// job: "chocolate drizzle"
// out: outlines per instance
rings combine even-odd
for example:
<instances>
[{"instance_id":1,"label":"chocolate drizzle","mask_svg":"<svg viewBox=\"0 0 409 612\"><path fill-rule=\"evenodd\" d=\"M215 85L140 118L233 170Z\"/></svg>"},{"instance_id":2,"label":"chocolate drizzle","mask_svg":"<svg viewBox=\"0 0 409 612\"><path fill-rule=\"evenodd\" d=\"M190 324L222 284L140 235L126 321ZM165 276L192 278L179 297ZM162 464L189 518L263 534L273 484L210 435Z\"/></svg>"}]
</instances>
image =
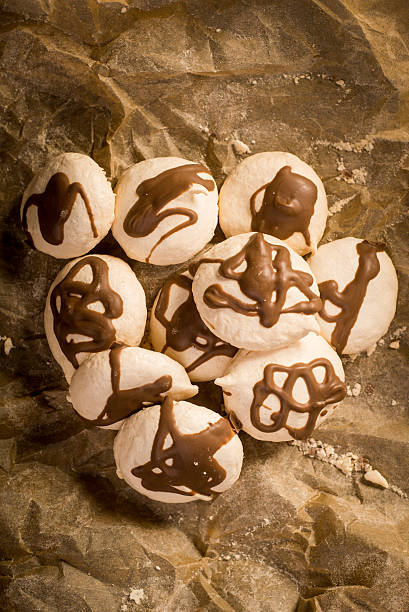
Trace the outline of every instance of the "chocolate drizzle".
<instances>
[{"instance_id":1,"label":"chocolate drizzle","mask_svg":"<svg viewBox=\"0 0 409 612\"><path fill-rule=\"evenodd\" d=\"M120 378L121 372L120 363L121 353L125 346L118 345L111 348L109 355L109 360L111 371L111 377L112 393L109 397L103 410L97 418L92 420L88 419L87 420L98 426L105 426L113 424L137 412L146 406L163 402L162 394L170 389L172 385L172 377L169 375L165 375L150 383L138 387L120 390Z\"/></svg>"},{"instance_id":2,"label":"chocolate drizzle","mask_svg":"<svg viewBox=\"0 0 409 612\"><path fill-rule=\"evenodd\" d=\"M208 287L204 294L204 302L211 308L229 308L240 314L259 317L261 325L268 328L273 326L278 320L282 313L296 313L313 314L319 311L321 307L321 299L309 288L313 283L313 278L309 273L292 269L289 249L283 246L270 244L264 238L263 234L258 233L250 237L248 242L239 253L223 261L219 268L219 272L225 279L232 279L237 281L243 294L255 302L246 303L224 291L220 285L215 284ZM308 299L283 310L288 291L292 286L298 288ZM237 271L245 261L247 267L241 272Z\"/></svg>"},{"instance_id":3,"label":"chocolate drizzle","mask_svg":"<svg viewBox=\"0 0 409 612\"><path fill-rule=\"evenodd\" d=\"M131 470L132 474L141 479L143 488L153 491L189 496L198 494L209 497L216 492L212 490L226 479L226 470L214 459L214 454L234 437L234 433L227 420L221 417L216 423L209 423L207 428L195 434L183 434L177 429L173 408L173 401L167 396L160 408L160 417L157 431L153 442L150 461L143 465L137 466ZM168 445L169 436L172 441ZM187 491L177 487L185 487Z\"/></svg>"},{"instance_id":4,"label":"chocolate drizzle","mask_svg":"<svg viewBox=\"0 0 409 612\"><path fill-rule=\"evenodd\" d=\"M359 257L358 267L353 280L345 286L344 290L340 292L336 280L331 280L325 281L319 284L320 293L322 300L322 308L319 314L327 322L336 324L331 335L331 343L340 354L341 354L347 343L351 331L357 319L361 307L366 294L369 282L377 276L380 269L380 265L376 253L384 250L384 245L370 242L365 240L356 245L356 247ZM328 300L336 306L341 309L339 313L331 315L325 310L325 302Z\"/></svg>"},{"instance_id":5,"label":"chocolate drizzle","mask_svg":"<svg viewBox=\"0 0 409 612\"><path fill-rule=\"evenodd\" d=\"M179 352L184 351L192 347L203 353L185 369L188 373L214 357L221 356L233 357L237 351L236 348L216 337L205 325L199 315L192 294L192 281L188 276L176 274L166 282L160 294L154 313L159 322L166 328L166 343L161 352L165 352L169 348ZM187 291L186 300L177 307L170 320L165 316L169 305L171 292L174 285Z\"/></svg>"},{"instance_id":6,"label":"chocolate drizzle","mask_svg":"<svg viewBox=\"0 0 409 612\"><path fill-rule=\"evenodd\" d=\"M346 396L346 386L335 373L333 366L330 361L325 358L319 358L307 363L297 363L288 367L283 365L269 364L264 369L263 379L256 383L253 388L253 399L250 409L250 417L252 425L261 432L269 433L278 432L283 426L294 439L304 439L310 437L313 431L318 417L321 411L326 405L341 401ZM265 424L260 417L260 409L266 399L270 394L274 394L280 400L280 411L270 414L272 424ZM307 387L309 398L306 403L297 402L293 396L293 389L299 377L303 379ZM303 427L299 428L291 427L287 422L290 411L308 415L307 421ZM322 382L318 382L312 370L322 366L325 370L325 375ZM275 383L274 378L275 373L283 373L287 375L284 383L281 387Z\"/></svg>"},{"instance_id":7,"label":"chocolate drizzle","mask_svg":"<svg viewBox=\"0 0 409 612\"><path fill-rule=\"evenodd\" d=\"M58 172L51 176L43 193L39 194L32 194L25 203L22 214L22 222L23 228L28 234L27 215L28 209L32 206L36 206L38 210L38 220L41 233L45 241L53 245L61 245L64 239L64 226L71 214L75 202L78 195L80 195L86 208L94 238L98 236L90 203L83 186L78 182L70 183L68 176L62 172Z\"/></svg>"},{"instance_id":8,"label":"chocolate drizzle","mask_svg":"<svg viewBox=\"0 0 409 612\"><path fill-rule=\"evenodd\" d=\"M51 310L53 315L53 329L62 351L74 368L78 368L77 354L83 352L99 352L107 349L114 343L116 332L111 320L120 317L123 311L123 304L121 296L110 288L108 273L109 269L107 263L97 256L88 256L78 261L69 271L63 280L58 283L51 292L50 301ZM92 281L88 283L74 279L85 266L90 266L92 273ZM104 308L103 314L88 307L96 302L101 302ZM90 338L76 343L68 336L76 334Z\"/></svg>"},{"instance_id":9,"label":"chocolate drizzle","mask_svg":"<svg viewBox=\"0 0 409 612\"><path fill-rule=\"evenodd\" d=\"M292 172L290 166L284 166L277 173L273 180L259 188L250 198L250 208L252 216L252 222L251 227L253 231L265 232L284 240L296 232L300 232L304 237L306 244L310 246L311 242L309 230L309 225L317 197L317 187L312 181L301 175ZM256 196L264 190L265 191L260 209L256 212Z\"/></svg>"},{"instance_id":10,"label":"chocolate drizzle","mask_svg":"<svg viewBox=\"0 0 409 612\"><path fill-rule=\"evenodd\" d=\"M146 260L148 262L155 248L171 235L176 232L196 223L198 216L195 211L185 207L178 207L162 210L168 203L174 200L184 193L195 184L200 184L209 191L213 191L215 187L213 180L207 180L200 177L199 173L210 174L209 170L201 164L188 164L169 169L150 179L146 180L139 184L136 191L138 199L128 212L125 218L123 226L126 233L132 237L145 237L155 230L164 218L174 215L181 215L188 218L175 227L166 232L152 248Z\"/></svg>"}]
</instances>

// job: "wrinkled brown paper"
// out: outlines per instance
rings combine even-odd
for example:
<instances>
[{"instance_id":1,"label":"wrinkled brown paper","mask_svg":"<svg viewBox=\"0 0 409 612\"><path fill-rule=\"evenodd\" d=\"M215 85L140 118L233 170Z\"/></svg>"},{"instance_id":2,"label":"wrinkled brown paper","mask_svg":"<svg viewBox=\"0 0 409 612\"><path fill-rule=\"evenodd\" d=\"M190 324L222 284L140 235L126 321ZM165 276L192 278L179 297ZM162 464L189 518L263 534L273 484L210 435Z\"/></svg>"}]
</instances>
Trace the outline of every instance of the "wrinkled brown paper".
<instances>
[{"instance_id":1,"label":"wrinkled brown paper","mask_svg":"<svg viewBox=\"0 0 409 612\"><path fill-rule=\"evenodd\" d=\"M407 224L409 149L409 14L403 0L128 0L2 0L0 61L1 153L0 187L2 248L0 317L1 351L0 529L2 598L8 611L43 611L272 612L342 612L368 610L399 612L409 609L409 481L409 415L407 411L407 305ZM325 240L351 235L385 241L401 278L398 311L389 331L372 355L344 360L348 384L354 392L316 434L316 439L332 444L338 453L364 456L393 486L384 490L365 483L360 472L350 478L332 465L304 455L294 446L258 442L242 433L246 457L240 482L214 501L171 506L152 502L131 490L115 476L111 431L88 429L68 404L62 373L53 361L44 336L42 314L48 287L63 263L27 247L18 224L20 196L31 177L51 155L70 150L90 154L114 180L128 164L153 156L177 155L208 164L219 184L239 160L245 144L253 153L269 150L291 151L312 165L324 180L331 210ZM145 288L149 304L171 269L130 262ZM203 384L198 401L220 410L220 392L210 384ZM122 251L109 236L96 250L125 257Z\"/></svg>"}]
</instances>

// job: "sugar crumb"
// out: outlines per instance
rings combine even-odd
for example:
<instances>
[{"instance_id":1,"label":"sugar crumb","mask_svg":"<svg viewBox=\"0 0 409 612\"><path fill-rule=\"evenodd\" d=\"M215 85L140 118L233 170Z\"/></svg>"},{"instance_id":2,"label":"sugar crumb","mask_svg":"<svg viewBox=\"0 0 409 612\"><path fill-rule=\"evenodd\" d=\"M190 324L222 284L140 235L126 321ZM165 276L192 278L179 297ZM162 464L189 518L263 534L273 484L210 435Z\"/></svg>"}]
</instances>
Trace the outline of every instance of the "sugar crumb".
<instances>
[{"instance_id":1,"label":"sugar crumb","mask_svg":"<svg viewBox=\"0 0 409 612\"><path fill-rule=\"evenodd\" d=\"M133 601L137 604L141 603L142 600L145 596L144 590L140 589L132 588L128 597L130 599L129 600Z\"/></svg>"},{"instance_id":2,"label":"sugar crumb","mask_svg":"<svg viewBox=\"0 0 409 612\"><path fill-rule=\"evenodd\" d=\"M251 153L251 151L247 144L237 139L231 142L234 152L238 155L243 155Z\"/></svg>"},{"instance_id":3,"label":"sugar crumb","mask_svg":"<svg viewBox=\"0 0 409 612\"><path fill-rule=\"evenodd\" d=\"M14 346L11 338L6 336L0 336L0 340L4 341L3 345L3 349L6 356L8 356L13 348L15 348L15 346Z\"/></svg>"},{"instance_id":4,"label":"sugar crumb","mask_svg":"<svg viewBox=\"0 0 409 612\"><path fill-rule=\"evenodd\" d=\"M332 445L312 438L305 440L293 440L287 443L292 446L296 446L303 455L332 465L350 479L354 473L363 473L365 482L386 488L403 498L407 498L407 494L398 487L394 485L390 485L384 476L372 466L367 458L350 451L343 453L338 453Z\"/></svg>"},{"instance_id":5,"label":"sugar crumb","mask_svg":"<svg viewBox=\"0 0 409 612\"><path fill-rule=\"evenodd\" d=\"M395 340L389 344L389 348L396 350L398 350L400 347L400 342L399 340Z\"/></svg>"},{"instance_id":6,"label":"sugar crumb","mask_svg":"<svg viewBox=\"0 0 409 612\"><path fill-rule=\"evenodd\" d=\"M354 194L348 197L337 201L332 205L329 207L328 212L329 216L332 216L337 213L341 211L346 204L347 204L352 200L359 194L357 193Z\"/></svg>"},{"instance_id":7,"label":"sugar crumb","mask_svg":"<svg viewBox=\"0 0 409 612\"><path fill-rule=\"evenodd\" d=\"M357 397L360 395L361 389L361 384L357 382L358 383L355 383L352 389L351 393L353 397Z\"/></svg>"}]
</instances>

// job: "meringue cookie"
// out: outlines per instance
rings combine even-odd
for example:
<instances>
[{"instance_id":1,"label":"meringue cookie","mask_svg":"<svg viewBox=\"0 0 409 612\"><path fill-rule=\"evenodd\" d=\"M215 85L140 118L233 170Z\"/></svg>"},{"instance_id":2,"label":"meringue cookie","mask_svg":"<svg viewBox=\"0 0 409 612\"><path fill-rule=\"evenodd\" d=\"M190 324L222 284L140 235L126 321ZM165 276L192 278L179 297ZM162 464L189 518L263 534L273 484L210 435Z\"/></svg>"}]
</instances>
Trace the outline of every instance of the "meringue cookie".
<instances>
[{"instance_id":1,"label":"meringue cookie","mask_svg":"<svg viewBox=\"0 0 409 612\"><path fill-rule=\"evenodd\" d=\"M311 437L313 431L333 410L346 394L345 378L341 360L336 353L323 338L314 334L308 334L307 336L289 346L273 351L256 352L240 351L234 359L225 375L214 382L223 388L225 407L233 424L257 439L277 442Z\"/></svg>"},{"instance_id":2,"label":"meringue cookie","mask_svg":"<svg viewBox=\"0 0 409 612\"><path fill-rule=\"evenodd\" d=\"M82 417L98 426L113 429L119 429L124 419L148 405L156 404L169 395L177 400L188 399L197 394L198 388L192 385L183 367L178 363L166 355L138 347L128 347L121 345L115 345L109 350L93 354L81 364L72 377L69 394L74 408Z\"/></svg>"},{"instance_id":3,"label":"meringue cookie","mask_svg":"<svg viewBox=\"0 0 409 612\"><path fill-rule=\"evenodd\" d=\"M294 155L284 152L265 152L250 156L240 163L227 178L221 189L219 201L221 228L227 237L251 231L258 231L270 234L284 241L300 255L315 251L324 231L328 214L327 199L322 181L311 167Z\"/></svg>"},{"instance_id":4,"label":"meringue cookie","mask_svg":"<svg viewBox=\"0 0 409 612\"><path fill-rule=\"evenodd\" d=\"M102 168L89 156L77 153L64 153L54 158L38 173L34 176L24 193L20 212L23 227L29 235L35 248L57 258L71 258L83 255L95 247L110 230L114 217L115 196Z\"/></svg>"},{"instance_id":5,"label":"meringue cookie","mask_svg":"<svg viewBox=\"0 0 409 612\"><path fill-rule=\"evenodd\" d=\"M154 500L171 503L184 503L199 499L210 500L214 494L227 490L236 482L240 474L243 457L243 450L241 442L226 419L209 409L185 401L173 402L168 396L161 406L157 405L145 409L133 415L125 421L115 439L114 452L118 476L123 479L138 492Z\"/></svg>"},{"instance_id":6,"label":"meringue cookie","mask_svg":"<svg viewBox=\"0 0 409 612\"><path fill-rule=\"evenodd\" d=\"M323 306L318 318L322 336L341 354L354 354L371 349L386 332L394 316L397 301L398 283L396 272L391 260L384 250L384 245L370 242L352 237L348 237L322 245L309 262L319 284Z\"/></svg>"},{"instance_id":7,"label":"meringue cookie","mask_svg":"<svg viewBox=\"0 0 409 612\"><path fill-rule=\"evenodd\" d=\"M193 299L192 290L192 276L187 272L182 274L176 274L167 280L156 298L152 309L150 321L150 336L153 348L168 355L183 365L192 381L210 381L223 374L237 351L236 348L216 337L205 325L200 317Z\"/></svg>"},{"instance_id":8,"label":"meringue cookie","mask_svg":"<svg viewBox=\"0 0 409 612\"><path fill-rule=\"evenodd\" d=\"M44 319L46 335L52 354L63 370L69 383L76 368L91 354L108 349L115 342L131 345L138 345L143 337L147 314L144 290L130 267L123 260L107 255L89 255L69 262L59 273L50 288L47 298Z\"/></svg>"},{"instance_id":9,"label":"meringue cookie","mask_svg":"<svg viewBox=\"0 0 409 612\"><path fill-rule=\"evenodd\" d=\"M212 238L217 222L218 209L217 205L218 193L216 185L208 169L204 166L176 157L161 157L140 162L127 169L119 179L116 189L116 201L115 218L112 229L113 235L130 258L158 265L166 265L184 262L200 251Z\"/></svg>"},{"instance_id":10,"label":"meringue cookie","mask_svg":"<svg viewBox=\"0 0 409 612\"><path fill-rule=\"evenodd\" d=\"M201 318L214 334L234 346L251 350L264 350L288 345L312 331L320 333L315 314L321 307L317 284L307 263L283 242L267 234L248 233L231 237L210 249L199 263L192 285L194 299Z\"/></svg>"}]
</instances>

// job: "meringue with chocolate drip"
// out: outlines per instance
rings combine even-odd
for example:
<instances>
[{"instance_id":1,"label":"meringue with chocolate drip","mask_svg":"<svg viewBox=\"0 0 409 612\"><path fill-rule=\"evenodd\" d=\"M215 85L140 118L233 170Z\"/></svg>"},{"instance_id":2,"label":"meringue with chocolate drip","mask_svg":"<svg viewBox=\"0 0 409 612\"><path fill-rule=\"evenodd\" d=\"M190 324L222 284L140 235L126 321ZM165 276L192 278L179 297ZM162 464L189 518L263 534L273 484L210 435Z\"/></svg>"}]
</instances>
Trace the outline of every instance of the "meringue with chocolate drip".
<instances>
[{"instance_id":1,"label":"meringue with chocolate drip","mask_svg":"<svg viewBox=\"0 0 409 612\"><path fill-rule=\"evenodd\" d=\"M217 204L218 190L208 168L198 163L175 157L161 157L143 161L133 165L122 174L116 188L115 218L112 229L113 235L130 258L143 262L161 265L182 263L197 253L212 239L217 222L218 210Z\"/></svg>"},{"instance_id":2,"label":"meringue with chocolate drip","mask_svg":"<svg viewBox=\"0 0 409 612\"><path fill-rule=\"evenodd\" d=\"M320 333L315 314L322 308L316 281L307 263L281 240L259 232L234 236L213 247L198 261L192 287L194 299L200 315L207 327L221 339L237 347L252 350L263 350L285 346L301 338L311 331Z\"/></svg>"},{"instance_id":3,"label":"meringue with chocolate drip","mask_svg":"<svg viewBox=\"0 0 409 612\"><path fill-rule=\"evenodd\" d=\"M223 388L225 408L231 421L237 429L241 429L256 439L276 442L311 438L314 431L333 411L346 394L345 378L342 364L338 355L321 336L310 334L286 347L270 351L252 352L241 350L233 360L225 375L214 382Z\"/></svg>"},{"instance_id":4,"label":"meringue with chocolate drip","mask_svg":"<svg viewBox=\"0 0 409 612\"><path fill-rule=\"evenodd\" d=\"M317 245L323 235L328 214L327 199L322 181L310 166L291 153L275 151L259 153L248 157L239 164L226 179L220 191L219 203L221 228L227 237L251 231L257 231L272 235L284 241L301 256L316 251Z\"/></svg>"},{"instance_id":5,"label":"meringue with chocolate drip","mask_svg":"<svg viewBox=\"0 0 409 612\"><path fill-rule=\"evenodd\" d=\"M23 227L32 245L39 250L57 258L72 258L86 254L98 244L110 230L114 217L115 196L102 168L89 156L77 153L64 153L51 160L33 178L24 192L21 208L21 219Z\"/></svg>"},{"instance_id":6,"label":"meringue with chocolate drip","mask_svg":"<svg viewBox=\"0 0 409 612\"><path fill-rule=\"evenodd\" d=\"M88 255L70 262L60 271L50 288L47 298L44 316L45 331L52 354L63 370L68 383L77 368L90 354L107 350L116 342L135 346L139 344L143 336L147 315L145 295L143 288L130 267L121 259L106 255Z\"/></svg>"},{"instance_id":7,"label":"meringue with chocolate drip","mask_svg":"<svg viewBox=\"0 0 409 612\"><path fill-rule=\"evenodd\" d=\"M230 488L239 479L243 458L243 448L240 440L230 425L227 419L207 408L184 401L175 402L168 396L162 404L149 407L133 415L124 422L114 441L114 453L118 476L138 492L154 500L170 503L184 503L197 500L211 501L216 495Z\"/></svg>"}]
</instances>

